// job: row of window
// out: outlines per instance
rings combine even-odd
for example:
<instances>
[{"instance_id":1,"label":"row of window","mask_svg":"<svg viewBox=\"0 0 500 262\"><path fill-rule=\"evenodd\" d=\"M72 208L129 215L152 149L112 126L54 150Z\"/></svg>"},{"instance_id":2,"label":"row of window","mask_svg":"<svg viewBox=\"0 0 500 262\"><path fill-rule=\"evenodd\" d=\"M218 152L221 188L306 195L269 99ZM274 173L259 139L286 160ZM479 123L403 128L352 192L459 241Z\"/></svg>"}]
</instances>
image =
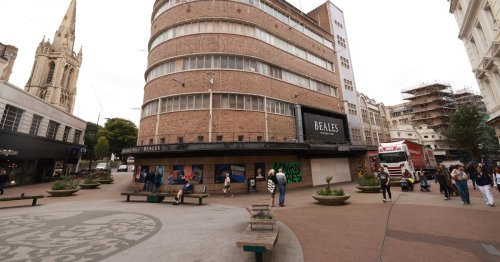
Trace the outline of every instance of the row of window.
<instances>
[{"instance_id":1,"label":"row of window","mask_svg":"<svg viewBox=\"0 0 500 262\"><path fill-rule=\"evenodd\" d=\"M19 127L22 117L24 110L11 105L6 105L0 123L0 129L9 131L14 132L18 132ZM37 136L40 128L43 117L34 113L31 123L30 127L29 134L33 136ZM56 122L50 119L47 128L46 137L50 139L55 140L60 123ZM71 126L65 126L62 141L67 142L71 130ZM78 144L82 133L82 131L75 129L73 139L73 143Z\"/></svg>"},{"instance_id":2,"label":"row of window","mask_svg":"<svg viewBox=\"0 0 500 262\"><path fill-rule=\"evenodd\" d=\"M337 43L341 46L345 48L346 48L346 40L340 36L338 34L337 36Z\"/></svg>"},{"instance_id":3,"label":"row of window","mask_svg":"<svg viewBox=\"0 0 500 262\"><path fill-rule=\"evenodd\" d=\"M214 93L216 94L212 94L212 108L217 109L233 109L264 112L289 116L295 116L294 105L290 103L268 98L264 99L264 97L242 94ZM158 111L158 106L160 106L160 113L180 111L197 110L210 109L210 94L191 94L189 95L183 95L167 97L152 101L143 106L142 115L143 118L148 116L155 115ZM162 103L159 105L159 101ZM265 103L267 104L265 108Z\"/></svg>"},{"instance_id":4,"label":"row of window","mask_svg":"<svg viewBox=\"0 0 500 262\"><path fill-rule=\"evenodd\" d=\"M266 3L262 2L258 0L232 0L234 1L246 3L257 7L272 16L293 28L325 46L333 50L333 43L312 31L306 27L290 17ZM159 15L173 7L187 1L184 0L167 0L156 12L154 15L155 20Z\"/></svg>"},{"instance_id":5,"label":"row of window","mask_svg":"<svg viewBox=\"0 0 500 262\"><path fill-rule=\"evenodd\" d=\"M175 60L168 61L162 64L158 65L149 72L147 76L147 82L159 77L182 70L182 71L198 69L232 69L253 72L279 79L288 83L336 97L338 97L338 91L336 87L332 87L328 85L277 67L267 64L253 58L227 55L202 55L196 56L186 57L182 59L182 69L177 69Z\"/></svg>"},{"instance_id":6,"label":"row of window","mask_svg":"<svg viewBox=\"0 0 500 262\"><path fill-rule=\"evenodd\" d=\"M334 21L335 25L339 26L338 27L343 29L343 24L336 20Z\"/></svg>"},{"instance_id":7,"label":"row of window","mask_svg":"<svg viewBox=\"0 0 500 262\"><path fill-rule=\"evenodd\" d=\"M348 104L348 113L353 115L357 115L357 108L355 104L349 103Z\"/></svg>"},{"instance_id":8,"label":"row of window","mask_svg":"<svg viewBox=\"0 0 500 262\"><path fill-rule=\"evenodd\" d=\"M353 82L350 80L346 79L342 80L344 81L344 85L345 89L352 91L354 90L353 87Z\"/></svg>"},{"instance_id":9,"label":"row of window","mask_svg":"<svg viewBox=\"0 0 500 262\"><path fill-rule=\"evenodd\" d=\"M350 66L349 59L345 58L341 56L340 58L341 62L341 65L344 67L348 69L350 69Z\"/></svg>"},{"instance_id":10,"label":"row of window","mask_svg":"<svg viewBox=\"0 0 500 262\"><path fill-rule=\"evenodd\" d=\"M322 67L333 72L333 64L330 62L308 52L284 40L256 27L242 24L223 21L205 21L203 22L197 22L179 25L171 28L159 34L152 42L150 50L162 43L174 38L187 35L203 33L228 33L242 35L256 38L293 55Z\"/></svg>"}]
</instances>

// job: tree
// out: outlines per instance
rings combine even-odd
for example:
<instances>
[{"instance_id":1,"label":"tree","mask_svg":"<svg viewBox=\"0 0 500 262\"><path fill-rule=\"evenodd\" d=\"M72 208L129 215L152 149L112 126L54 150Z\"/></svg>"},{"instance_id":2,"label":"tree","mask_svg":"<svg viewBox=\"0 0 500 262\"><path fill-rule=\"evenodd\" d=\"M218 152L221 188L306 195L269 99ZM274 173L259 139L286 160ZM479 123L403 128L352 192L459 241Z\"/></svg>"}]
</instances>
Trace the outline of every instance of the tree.
<instances>
[{"instance_id":1,"label":"tree","mask_svg":"<svg viewBox=\"0 0 500 262\"><path fill-rule=\"evenodd\" d=\"M96 124L91 122L87 122L86 129L84 135L84 143L87 149L87 157L90 158L94 149L95 146L98 140L100 129L101 131L102 127L97 125Z\"/></svg>"},{"instance_id":2,"label":"tree","mask_svg":"<svg viewBox=\"0 0 500 262\"><path fill-rule=\"evenodd\" d=\"M480 160L482 145L488 145L487 149L494 145L499 143L494 142L494 130L485 123L482 112L478 111L477 108L469 105L465 105L458 108L459 109L450 115L450 123L448 128L443 133L450 144L467 151L477 160ZM493 133L493 141L491 136Z\"/></svg>"},{"instance_id":3,"label":"tree","mask_svg":"<svg viewBox=\"0 0 500 262\"><path fill-rule=\"evenodd\" d=\"M94 152L95 152L95 156L96 156L99 158L107 157L109 154L109 146L108 141L106 137L100 137L98 140L97 144L96 144Z\"/></svg>"},{"instance_id":4,"label":"tree","mask_svg":"<svg viewBox=\"0 0 500 262\"><path fill-rule=\"evenodd\" d=\"M99 136L103 136L107 138L109 145L109 151L117 155L121 155L122 148L130 147L135 145L137 140L138 130L135 124L131 121L119 118L111 118L106 122L103 131L98 133Z\"/></svg>"}]
</instances>

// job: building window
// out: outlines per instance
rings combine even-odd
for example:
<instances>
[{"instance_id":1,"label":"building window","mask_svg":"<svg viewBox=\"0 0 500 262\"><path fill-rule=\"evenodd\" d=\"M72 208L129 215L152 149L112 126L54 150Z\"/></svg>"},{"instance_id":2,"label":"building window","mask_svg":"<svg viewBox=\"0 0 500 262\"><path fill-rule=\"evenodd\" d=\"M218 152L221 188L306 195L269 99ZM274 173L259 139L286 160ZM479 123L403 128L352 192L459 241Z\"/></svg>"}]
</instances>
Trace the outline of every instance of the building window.
<instances>
[{"instance_id":1,"label":"building window","mask_svg":"<svg viewBox=\"0 0 500 262\"><path fill-rule=\"evenodd\" d=\"M355 104L349 103L348 104L348 113L353 115L357 115L357 108Z\"/></svg>"},{"instance_id":2,"label":"building window","mask_svg":"<svg viewBox=\"0 0 500 262\"><path fill-rule=\"evenodd\" d=\"M177 137L177 143L183 143L184 142L184 138L181 136L179 137Z\"/></svg>"},{"instance_id":3,"label":"building window","mask_svg":"<svg viewBox=\"0 0 500 262\"><path fill-rule=\"evenodd\" d=\"M46 137L55 141L58 129L58 128L60 124L54 121L50 120L48 125Z\"/></svg>"},{"instance_id":4,"label":"building window","mask_svg":"<svg viewBox=\"0 0 500 262\"><path fill-rule=\"evenodd\" d=\"M10 105L6 105L3 114L0 124L0 129L16 132L18 131L19 124L24 110L21 109Z\"/></svg>"},{"instance_id":5,"label":"building window","mask_svg":"<svg viewBox=\"0 0 500 262\"><path fill-rule=\"evenodd\" d=\"M200 143L204 142L204 136L200 136L202 135L198 136L198 142Z\"/></svg>"},{"instance_id":6,"label":"building window","mask_svg":"<svg viewBox=\"0 0 500 262\"><path fill-rule=\"evenodd\" d=\"M216 138L217 143L218 142L222 142L223 138L223 136L221 135L217 135Z\"/></svg>"},{"instance_id":7,"label":"building window","mask_svg":"<svg viewBox=\"0 0 500 262\"><path fill-rule=\"evenodd\" d=\"M162 144L165 144L165 139L163 136L160 140L161 145Z\"/></svg>"},{"instance_id":8,"label":"building window","mask_svg":"<svg viewBox=\"0 0 500 262\"><path fill-rule=\"evenodd\" d=\"M81 135L82 133L83 132L79 130L75 130L74 134L73 143L75 144L79 144Z\"/></svg>"},{"instance_id":9,"label":"building window","mask_svg":"<svg viewBox=\"0 0 500 262\"><path fill-rule=\"evenodd\" d=\"M352 91L354 90L353 87L353 82L350 80L346 79L342 80L344 81L344 85L345 89Z\"/></svg>"},{"instance_id":10,"label":"building window","mask_svg":"<svg viewBox=\"0 0 500 262\"><path fill-rule=\"evenodd\" d=\"M53 79L53 76L55 68L55 64L53 61L49 63L49 71L47 77L46 84L51 84Z\"/></svg>"},{"instance_id":11,"label":"building window","mask_svg":"<svg viewBox=\"0 0 500 262\"><path fill-rule=\"evenodd\" d=\"M149 145L152 145L153 143L153 139L149 139Z\"/></svg>"},{"instance_id":12,"label":"building window","mask_svg":"<svg viewBox=\"0 0 500 262\"><path fill-rule=\"evenodd\" d=\"M368 113L367 110L362 108L361 110L362 114L362 118L364 123L369 123Z\"/></svg>"},{"instance_id":13,"label":"building window","mask_svg":"<svg viewBox=\"0 0 500 262\"><path fill-rule=\"evenodd\" d=\"M64 134L63 132L63 137L62 141L65 142L67 142L71 128L72 127L66 126L65 125Z\"/></svg>"},{"instance_id":14,"label":"building window","mask_svg":"<svg viewBox=\"0 0 500 262\"><path fill-rule=\"evenodd\" d=\"M349 69L350 69L350 66L349 59L345 58L342 56L340 57L341 63L341 65L346 68Z\"/></svg>"},{"instance_id":15,"label":"building window","mask_svg":"<svg viewBox=\"0 0 500 262\"><path fill-rule=\"evenodd\" d=\"M341 46L345 48L346 48L346 40L340 36L338 34L337 36L337 43Z\"/></svg>"},{"instance_id":16,"label":"building window","mask_svg":"<svg viewBox=\"0 0 500 262\"><path fill-rule=\"evenodd\" d=\"M261 136L257 136L257 142L262 142L263 137Z\"/></svg>"},{"instance_id":17,"label":"building window","mask_svg":"<svg viewBox=\"0 0 500 262\"><path fill-rule=\"evenodd\" d=\"M426 136L425 134L424 138L428 138L427 134Z\"/></svg>"},{"instance_id":18,"label":"building window","mask_svg":"<svg viewBox=\"0 0 500 262\"><path fill-rule=\"evenodd\" d=\"M243 135L239 135L238 138L238 142L243 142L244 140L244 136Z\"/></svg>"},{"instance_id":19,"label":"building window","mask_svg":"<svg viewBox=\"0 0 500 262\"><path fill-rule=\"evenodd\" d=\"M335 25L339 26L338 27L343 29L343 24L336 20L334 21Z\"/></svg>"}]
</instances>

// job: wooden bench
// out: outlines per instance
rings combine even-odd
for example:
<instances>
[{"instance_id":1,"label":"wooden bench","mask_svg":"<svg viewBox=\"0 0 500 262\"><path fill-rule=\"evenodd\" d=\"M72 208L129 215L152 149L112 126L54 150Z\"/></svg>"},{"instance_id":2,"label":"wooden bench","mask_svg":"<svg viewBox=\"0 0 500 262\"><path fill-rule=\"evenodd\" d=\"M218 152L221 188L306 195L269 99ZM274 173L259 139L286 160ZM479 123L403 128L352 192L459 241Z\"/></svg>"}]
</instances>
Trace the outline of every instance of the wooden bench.
<instances>
[{"instance_id":1,"label":"wooden bench","mask_svg":"<svg viewBox=\"0 0 500 262\"><path fill-rule=\"evenodd\" d=\"M127 196L127 202L131 201L130 200L130 196L149 196L172 197L176 197L178 190L182 189L184 185L162 185L159 192L151 192L141 191L137 190L132 192L124 192L120 194ZM202 200L208 196L205 185L194 185L194 192L190 194L183 194L180 200L181 203L184 203L184 198L197 198L199 201L199 205L202 205Z\"/></svg>"},{"instance_id":2,"label":"wooden bench","mask_svg":"<svg viewBox=\"0 0 500 262\"><path fill-rule=\"evenodd\" d=\"M241 248L246 252L255 252L255 260L258 262L263 262L263 253L270 251L272 251L277 242L278 238L278 227L277 225L271 230L265 230L267 231L259 230L250 230L250 225L237 242L237 246Z\"/></svg>"},{"instance_id":3,"label":"wooden bench","mask_svg":"<svg viewBox=\"0 0 500 262\"><path fill-rule=\"evenodd\" d=\"M21 200L32 199L32 206L36 206L37 200L39 198L44 198L44 195L36 195L30 196L32 195L27 195L21 194L20 196L14 197L2 197L1 196L0 201L8 201Z\"/></svg>"}]
</instances>

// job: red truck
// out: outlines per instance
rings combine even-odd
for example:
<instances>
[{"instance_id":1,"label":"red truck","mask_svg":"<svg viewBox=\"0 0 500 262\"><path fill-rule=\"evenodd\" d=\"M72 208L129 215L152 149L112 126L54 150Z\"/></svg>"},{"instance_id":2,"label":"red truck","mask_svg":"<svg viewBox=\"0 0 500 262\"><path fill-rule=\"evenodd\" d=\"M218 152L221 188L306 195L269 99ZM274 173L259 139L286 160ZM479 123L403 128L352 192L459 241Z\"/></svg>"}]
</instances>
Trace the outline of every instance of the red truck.
<instances>
[{"instance_id":1,"label":"red truck","mask_svg":"<svg viewBox=\"0 0 500 262\"><path fill-rule=\"evenodd\" d=\"M407 140L403 140L398 142L386 143L381 143L378 154L380 165L389 172L390 175L399 179L406 169L410 172L417 181L419 180L418 171L422 170L427 177L433 177L436 171L437 163L431 148L427 146Z\"/></svg>"}]
</instances>

